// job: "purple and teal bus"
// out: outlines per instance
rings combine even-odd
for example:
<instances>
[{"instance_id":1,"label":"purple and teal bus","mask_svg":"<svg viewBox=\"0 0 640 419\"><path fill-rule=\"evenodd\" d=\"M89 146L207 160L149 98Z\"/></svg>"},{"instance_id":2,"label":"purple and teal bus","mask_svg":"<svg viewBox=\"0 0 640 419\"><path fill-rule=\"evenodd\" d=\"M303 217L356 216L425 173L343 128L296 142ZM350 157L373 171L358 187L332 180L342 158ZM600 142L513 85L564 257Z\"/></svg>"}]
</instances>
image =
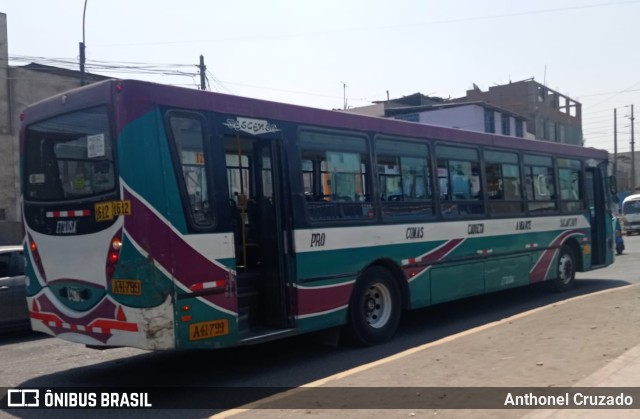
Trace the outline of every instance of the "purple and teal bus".
<instances>
[{"instance_id":1,"label":"purple and teal bus","mask_svg":"<svg viewBox=\"0 0 640 419\"><path fill-rule=\"evenodd\" d=\"M111 80L76 89L30 106L24 111L20 145L28 304L33 329L92 347L128 346L151 350L228 347L317 331L340 331L359 344L370 345L389 340L397 329L403 311L544 281L559 291L572 286L576 273L608 265L614 261L607 151L297 106L136 81Z\"/></svg>"}]
</instances>

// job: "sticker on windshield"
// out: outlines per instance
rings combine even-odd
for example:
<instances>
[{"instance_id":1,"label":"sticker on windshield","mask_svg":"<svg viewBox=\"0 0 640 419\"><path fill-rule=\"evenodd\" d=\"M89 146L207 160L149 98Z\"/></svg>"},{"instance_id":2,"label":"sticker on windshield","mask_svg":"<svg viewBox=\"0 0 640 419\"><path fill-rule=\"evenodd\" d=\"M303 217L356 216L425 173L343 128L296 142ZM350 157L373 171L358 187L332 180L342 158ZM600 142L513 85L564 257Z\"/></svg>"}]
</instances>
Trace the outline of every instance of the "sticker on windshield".
<instances>
[{"instance_id":1,"label":"sticker on windshield","mask_svg":"<svg viewBox=\"0 0 640 419\"><path fill-rule=\"evenodd\" d=\"M29 183L32 184L44 184L45 182L45 175L43 174L33 174L29 175Z\"/></svg>"},{"instance_id":2,"label":"sticker on windshield","mask_svg":"<svg viewBox=\"0 0 640 419\"><path fill-rule=\"evenodd\" d=\"M102 132L101 134L87 136L87 148L88 158L103 157L105 156L105 136Z\"/></svg>"}]
</instances>

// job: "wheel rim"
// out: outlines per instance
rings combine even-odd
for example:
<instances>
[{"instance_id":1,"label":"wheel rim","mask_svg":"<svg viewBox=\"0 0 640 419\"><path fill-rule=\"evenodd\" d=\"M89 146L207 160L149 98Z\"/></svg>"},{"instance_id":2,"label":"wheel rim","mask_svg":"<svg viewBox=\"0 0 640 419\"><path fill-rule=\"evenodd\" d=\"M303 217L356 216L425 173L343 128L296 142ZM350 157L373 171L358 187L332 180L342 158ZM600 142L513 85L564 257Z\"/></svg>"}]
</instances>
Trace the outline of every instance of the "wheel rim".
<instances>
[{"instance_id":1,"label":"wheel rim","mask_svg":"<svg viewBox=\"0 0 640 419\"><path fill-rule=\"evenodd\" d=\"M373 284L366 292L364 297L364 315L367 323L374 328L380 328L386 325L391 315L392 309L392 305L391 294L388 288L382 284Z\"/></svg>"},{"instance_id":2,"label":"wheel rim","mask_svg":"<svg viewBox=\"0 0 640 419\"><path fill-rule=\"evenodd\" d=\"M563 253L560 257L558 268L559 272L558 274L560 279L563 284L567 284L571 282L573 277L574 269L573 265L573 261L570 255Z\"/></svg>"}]
</instances>

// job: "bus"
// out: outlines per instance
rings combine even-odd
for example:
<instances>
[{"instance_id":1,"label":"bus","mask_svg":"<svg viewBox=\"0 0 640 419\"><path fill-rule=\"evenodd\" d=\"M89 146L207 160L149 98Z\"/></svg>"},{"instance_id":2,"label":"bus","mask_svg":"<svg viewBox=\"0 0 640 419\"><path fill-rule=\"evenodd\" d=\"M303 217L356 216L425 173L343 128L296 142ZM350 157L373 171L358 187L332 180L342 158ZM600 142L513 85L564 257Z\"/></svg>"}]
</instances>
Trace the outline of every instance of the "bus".
<instances>
[{"instance_id":1,"label":"bus","mask_svg":"<svg viewBox=\"0 0 640 419\"><path fill-rule=\"evenodd\" d=\"M613 262L613 235L606 151L304 107L132 80L110 80L75 89L32 105L23 112L20 147L28 305L33 329L94 348L125 346L150 350L212 348L251 344L309 332L339 333L358 345L371 345L391 340L403 312L476 295L547 281L555 290L569 289L576 275Z\"/></svg>"}]
</instances>

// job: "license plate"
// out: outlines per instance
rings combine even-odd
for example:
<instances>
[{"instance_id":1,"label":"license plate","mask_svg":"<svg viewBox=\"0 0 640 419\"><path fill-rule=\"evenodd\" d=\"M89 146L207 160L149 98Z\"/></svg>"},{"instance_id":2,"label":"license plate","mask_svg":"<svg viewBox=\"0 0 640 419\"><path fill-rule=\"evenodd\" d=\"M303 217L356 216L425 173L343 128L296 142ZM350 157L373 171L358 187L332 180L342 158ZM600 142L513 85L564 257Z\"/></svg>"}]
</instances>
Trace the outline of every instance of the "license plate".
<instances>
[{"instance_id":1,"label":"license plate","mask_svg":"<svg viewBox=\"0 0 640 419\"><path fill-rule=\"evenodd\" d=\"M115 217L123 215L131 215L131 200L124 200L122 201L114 201L99 203L95 204L95 217L96 221L106 221L113 220Z\"/></svg>"},{"instance_id":2,"label":"license plate","mask_svg":"<svg viewBox=\"0 0 640 419\"><path fill-rule=\"evenodd\" d=\"M113 279L111 285L113 295L114 294L127 295L134 296L138 296L142 295L141 282L140 280L117 279Z\"/></svg>"},{"instance_id":3,"label":"license plate","mask_svg":"<svg viewBox=\"0 0 640 419\"><path fill-rule=\"evenodd\" d=\"M204 339L226 335L229 333L228 319L223 319L221 320L217 320L197 323L189 325L189 341Z\"/></svg>"}]
</instances>

